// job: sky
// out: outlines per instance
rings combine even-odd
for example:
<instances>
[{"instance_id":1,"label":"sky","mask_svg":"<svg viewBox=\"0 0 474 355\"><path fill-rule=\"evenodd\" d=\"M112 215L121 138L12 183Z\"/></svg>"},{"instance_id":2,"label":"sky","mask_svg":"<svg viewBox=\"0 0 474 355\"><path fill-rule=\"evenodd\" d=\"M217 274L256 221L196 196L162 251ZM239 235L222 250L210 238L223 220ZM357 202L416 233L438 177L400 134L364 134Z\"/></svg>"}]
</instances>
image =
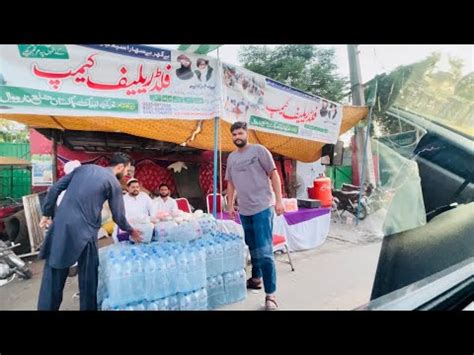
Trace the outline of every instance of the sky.
<instances>
[{"instance_id":1,"label":"sky","mask_svg":"<svg viewBox=\"0 0 474 355\"><path fill-rule=\"evenodd\" d=\"M362 81L367 82L375 76L384 72L388 72L400 65L409 64L423 59L435 51L439 51L443 54L455 56L464 59L464 74L474 71L474 46L470 45L359 45L359 57L361 69ZM336 52L336 57L338 68L340 74L349 78L349 68L346 45L323 45L320 47L334 47ZM219 48L219 55L222 61L236 65L241 65L238 59L238 53L241 45L224 45ZM163 45L162 47L176 49L179 45ZM218 52L214 51L208 55L215 57ZM276 45L269 45L268 47L272 48Z\"/></svg>"}]
</instances>

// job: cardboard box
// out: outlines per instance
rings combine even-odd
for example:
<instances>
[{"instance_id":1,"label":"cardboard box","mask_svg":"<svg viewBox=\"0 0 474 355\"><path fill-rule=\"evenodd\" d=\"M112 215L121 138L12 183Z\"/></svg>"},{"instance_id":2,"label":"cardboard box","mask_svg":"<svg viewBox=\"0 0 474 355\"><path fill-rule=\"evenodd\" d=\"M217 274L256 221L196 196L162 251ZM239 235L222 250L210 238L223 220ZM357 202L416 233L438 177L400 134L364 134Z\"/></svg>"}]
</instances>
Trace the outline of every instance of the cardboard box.
<instances>
[{"instance_id":1,"label":"cardboard box","mask_svg":"<svg viewBox=\"0 0 474 355\"><path fill-rule=\"evenodd\" d=\"M321 206L321 202L319 200L311 199L298 199L298 205L299 207L308 208L318 208Z\"/></svg>"}]
</instances>

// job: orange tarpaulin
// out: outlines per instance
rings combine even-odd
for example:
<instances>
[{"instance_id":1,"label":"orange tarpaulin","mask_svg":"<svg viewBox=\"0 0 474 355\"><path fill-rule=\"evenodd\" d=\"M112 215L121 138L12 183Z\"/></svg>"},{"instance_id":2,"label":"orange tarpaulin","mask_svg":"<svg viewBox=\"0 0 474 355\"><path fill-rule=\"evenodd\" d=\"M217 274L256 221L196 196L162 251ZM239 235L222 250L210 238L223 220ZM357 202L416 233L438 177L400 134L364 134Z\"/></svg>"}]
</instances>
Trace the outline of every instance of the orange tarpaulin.
<instances>
[{"instance_id":1,"label":"orange tarpaulin","mask_svg":"<svg viewBox=\"0 0 474 355\"><path fill-rule=\"evenodd\" d=\"M213 120L198 121L194 120L156 119L96 117L51 116L28 114L0 114L0 118L12 120L25 124L33 128L48 128L64 130L97 131L126 133L131 135L180 144L187 142L188 146L206 150L214 150L214 124ZM265 146L273 153L304 162L314 162L321 156L321 150L325 143L251 130L249 134L249 142L254 143L259 143ZM343 118L339 134L343 134L367 116L368 107L344 106ZM224 152L229 152L235 149L229 129L231 124L220 119L220 146Z\"/></svg>"}]
</instances>

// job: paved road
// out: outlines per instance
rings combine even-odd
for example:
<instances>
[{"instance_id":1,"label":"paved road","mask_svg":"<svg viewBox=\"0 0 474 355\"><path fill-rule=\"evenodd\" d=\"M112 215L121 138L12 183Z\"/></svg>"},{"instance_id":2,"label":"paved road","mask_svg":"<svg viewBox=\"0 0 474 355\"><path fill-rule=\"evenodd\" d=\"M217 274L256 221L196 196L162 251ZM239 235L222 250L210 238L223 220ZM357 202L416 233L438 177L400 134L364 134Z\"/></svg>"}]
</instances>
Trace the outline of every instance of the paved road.
<instances>
[{"instance_id":1,"label":"paved road","mask_svg":"<svg viewBox=\"0 0 474 355\"><path fill-rule=\"evenodd\" d=\"M354 240L338 235L333 235L321 246L314 250L296 253L292 253L296 271L292 272L287 261L286 255L277 255L278 289L278 299L281 310L339 310L352 309L366 303L369 299L380 249L380 241L363 242L359 239ZM34 275L30 280L15 280L4 286L0 287L0 310L35 310L40 285L43 262L35 260L31 265ZM224 307L223 310L258 310L264 305L264 291L249 291L248 296L245 301ZM77 277L67 279L61 310L77 310L79 306L78 299L72 296L78 291Z\"/></svg>"}]
</instances>

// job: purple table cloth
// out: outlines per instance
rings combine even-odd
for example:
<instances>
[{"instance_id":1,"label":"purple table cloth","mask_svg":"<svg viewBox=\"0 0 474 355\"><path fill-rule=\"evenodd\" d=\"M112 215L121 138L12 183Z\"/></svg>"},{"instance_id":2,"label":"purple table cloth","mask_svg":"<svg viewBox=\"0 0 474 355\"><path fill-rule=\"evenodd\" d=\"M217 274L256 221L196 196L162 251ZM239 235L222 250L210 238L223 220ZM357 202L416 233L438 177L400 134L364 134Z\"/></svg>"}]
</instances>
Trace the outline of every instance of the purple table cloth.
<instances>
[{"instance_id":1,"label":"purple table cloth","mask_svg":"<svg viewBox=\"0 0 474 355\"><path fill-rule=\"evenodd\" d=\"M322 208L315 208L311 209L305 208L299 208L299 210L295 212L287 212L283 214L288 225L292 225L304 222L317 217L330 213L330 209L321 207ZM217 213L217 219L226 220L231 220L230 216L227 212ZM236 222L241 224L240 218L237 213Z\"/></svg>"}]
</instances>

